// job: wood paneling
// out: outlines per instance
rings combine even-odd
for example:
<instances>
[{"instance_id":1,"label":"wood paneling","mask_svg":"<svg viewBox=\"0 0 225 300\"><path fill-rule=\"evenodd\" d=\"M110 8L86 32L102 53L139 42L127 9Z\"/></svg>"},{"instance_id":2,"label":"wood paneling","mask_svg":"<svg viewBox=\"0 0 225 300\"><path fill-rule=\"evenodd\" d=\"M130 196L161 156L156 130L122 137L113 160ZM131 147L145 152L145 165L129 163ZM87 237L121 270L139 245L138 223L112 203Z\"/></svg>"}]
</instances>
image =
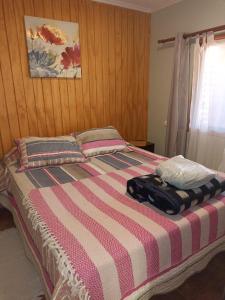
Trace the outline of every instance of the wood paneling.
<instances>
[{"instance_id":1,"label":"wood paneling","mask_svg":"<svg viewBox=\"0 0 225 300\"><path fill-rule=\"evenodd\" d=\"M48 136L59 135L94 127L114 125L127 140L146 140L147 134L147 107L150 15L143 13L85 0L0 0L0 157L10 149L14 138L31 135ZM24 15L30 15L68 21L78 22L80 27L80 34L82 69L82 79L29 78L24 22Z\"/></svg>"}]
</instances>

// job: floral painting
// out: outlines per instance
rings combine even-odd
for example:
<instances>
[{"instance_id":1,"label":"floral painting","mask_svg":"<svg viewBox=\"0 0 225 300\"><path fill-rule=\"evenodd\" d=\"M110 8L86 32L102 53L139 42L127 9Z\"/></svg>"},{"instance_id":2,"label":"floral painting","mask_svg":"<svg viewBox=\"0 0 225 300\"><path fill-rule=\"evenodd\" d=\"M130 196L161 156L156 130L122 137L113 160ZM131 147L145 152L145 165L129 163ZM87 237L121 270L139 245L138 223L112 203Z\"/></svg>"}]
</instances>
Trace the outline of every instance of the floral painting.
<instances>
[{"instance_id":1,"label":"floral painting","mask_svg":"<svg viewBox=\"0 0 225 300\"><path fill-rule=\"evenodd\" d=\"M28 57L31 77L54 77L77 78L81 78L81 59L79 37L79 27L78 23L60 21L42 18L27 16L25 16L26 40L27 38Z\"/></svg>"}]
</instances>

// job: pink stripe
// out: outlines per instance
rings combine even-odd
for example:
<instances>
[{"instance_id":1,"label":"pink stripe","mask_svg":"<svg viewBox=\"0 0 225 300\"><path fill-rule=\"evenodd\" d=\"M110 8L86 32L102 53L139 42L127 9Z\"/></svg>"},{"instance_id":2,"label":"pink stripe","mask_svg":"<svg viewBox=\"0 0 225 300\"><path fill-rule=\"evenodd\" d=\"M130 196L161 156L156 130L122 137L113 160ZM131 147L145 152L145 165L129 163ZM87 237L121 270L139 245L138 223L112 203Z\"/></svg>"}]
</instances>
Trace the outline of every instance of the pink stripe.
<instances>
[{"instance_id":1,"label":"pink stripe","mask_svg":"<svg viewBox=\"0 0 225 300\"><path fill-rule=\"evenodd\" d=\"M134 170L130 169L128 169L126 170L129 175L130 173L130 175L135 177L140 176L140 174Z\"/></svg>"},{"instance_id":2,"label":"pink stripe","mask_svg":"<svg viewBox=\"0 0 225 300\"><path fill-rule=\"evenodd\" d=\"M129 168L121 171L124 172L124 171L133 177L137 177L141 175L138 171L133 170L132 168ZM143 165L138 165L140 166L136 166L135 168L140 169L148 173L149 175L149 173L153 173L155 171L153 170L152 169L148 167ZM118 178L116 173L112 172L106 174L109 175L112 177L116 176L115 180L116 179L118 182ZM123 182L123 185L126 185L127 184L127 180L124 178L122 177L119 179L122 184Z\"/></svg>"},{"instance_id":3,"label":"pink stripe","mask_svg":"<svg viewBox=\"0 0 225 300\"><path fill-rule=\"evenodd\" d=\"M125 147L125 144L123 140L119 140L113 139L115 140L103 140L90 142L83 144L82 145L82 149L84 150L88 150L94 148L103 147L118 146L116 145L121 146L123 146L124 145Z\"/></svg>"},{"instance_id":4,"label":"pink stripe","mask_svg":"<svg viewBox=\"0 0 225 300\"><path fill-rule=\"evenodd\" d=\"M50 279L49 275L44 266L42 263L42 259L40 253L35 244L30 234L22 217L20 213L19 208L17 205L15 198L11 196L10 199L10 201L12 205L15 210L18 220L23 231L24 239L25 237L28 247L29 245L30 250L34 256L34 257L36 261L40 267L41 272L43 276L42 277L43 280L47 289L51 295L53 293L54 287Z\"/></svg>"},{"instance_id":5,"label":"pink stripe","mask_svg":"<svg viewBox=\"0 0 225 300\"><path fill-rule=\"evenodd\" d=\"M121 212L118 211L105 203L95 194L86 186L81 182L76 182L78 183L73 182L72 185L77 189L84 195L89 196L85 198L97 208L106 214L111 218L116 221L125 228L132 234L142 243L145 250L147 262L148 262L147 267L147 273L149 277L155 276L159 271L159 251L157 242L152 234L146 230L141 226L133 220ZM96 177L92 177L94 183Z\"/></svg>"},{"instance_id":6,"label":"pink stripe","mask_svg":"<svg viewBox=\"0 0 225 300\"><path fill-rule=\"evenodd\" d=\"M195 213L188 210L187 210L181 215L184 217L189 221L191 227L192 235L192 254L193 254L200 250L200 246L201 230L201 224L199 216Z\"/></svg>"},{"instance_id":7,"label":"pink stripe","mask_svg":"<svg viewBox=\"0 0 225 300\"><path fill-rule=\"evenodd\" d=\"M139 212L149 218L156 223L166 230L169 236L171 245L171 260L172 264L178 263L182 258L182 241L180 229L176 224L172 222L167 218L158 214L154 211L149 208L139 204L138 202L132 201L126 196L120 193L101 179L101 178L98 177L94 178L90 178L94 181L100 186L101 186L105 189L105 185L108 185L107 192L112 195L116 198L121 202ZM113 178L120 182L124 184L124 179L118 174L114 173ZM107 175L112 176L112 172ZM123 172L127 172L126 168Z\"/></svg>"},{"instance_id":8,"label":"pink stripe","mask_svg":"<svg viewBox=\"0 0 225 300\"><path fill-rule=\"evenodd\" d=\"M80 163L82 164L78 164L80 168L81 168L85 170L90 174L93 176L97 176L102 174L99 172L89 165L88 165L85 163Z\"/></svg>"},{"instance_id":9,"label":"pink stripe","mask_svg":"<svg viewBox=\"0 0 225 300\"><path fill-rule=\"evenodd\" d=\"M135 152L139 153L140 154L150 158L154 160L167 160L168 158L160 156L157 156L150 152L139 148L130 146L129 148Z\"/></svg>"},{"instance_id":10,"label":"pink stripe","mask_svg":"<svg viewBox=\"0 0 225 300\"><path fill-rule=\"evenodd\" d=\"M63 225L60 221L54 214L50 208L45 201L39 190L32 190L30 194L30 198L33 206L35 207L38 213L42 218L48 227L50 232L52 232L70 259L72 265L79 275L85 282L86 286L90 292L94 299L104 299L102 286L100 276L96 267L87 254L79 242ZM93 281L89 281L90 277L90 273L95 275L95 279L93 283Z\"/></svg>"},{"instance_id":11,"label":"pink stripe","mask_svg":"<svg viewBox=\"0 0 225 300\"><path fill-rule=\"evenodd\" d=\"M155 170L148 166L142 165L141 165L137 167L149 173L150 174L154 173L155 171Z\"/></svg>"},{"instance_id":12,"label":"pink stripe","mask_svg":"<svg viewBox=\"0 0 225 300\"><path fill-rule=\"evenodd\" d=\"M209 237L209 243L212 243L215 239L216 241L217 236L218 224L218 212L216 208L212 205L207 202L200 204L200 207L204 208L208 213L209 217L210 226Z\"/></svg>"},{"instance_id":13,"label":"pink stripe","mask_svg":"<svg viewBox=\"0 0 225 300\"><path fill-rule=\"evenodd\" d=\"M107 230L103 226L98 223L92 218L85 213L73 202L68 194L63 190L61 186L53 186L52 189L56 196L67 210L73 215L75 219L79 220L98 240L101 244L112 257L115 263L117 270L120 283L121 293L122 295L128 290L134 288L134 280L133 275L132 264L131 259L128 252L118 240ZM78 182L75 185L76 189L87 199L91 198L95 195L83 185ZM95 281L94 273L92 280Z\"/></svg>"}]
</instances>

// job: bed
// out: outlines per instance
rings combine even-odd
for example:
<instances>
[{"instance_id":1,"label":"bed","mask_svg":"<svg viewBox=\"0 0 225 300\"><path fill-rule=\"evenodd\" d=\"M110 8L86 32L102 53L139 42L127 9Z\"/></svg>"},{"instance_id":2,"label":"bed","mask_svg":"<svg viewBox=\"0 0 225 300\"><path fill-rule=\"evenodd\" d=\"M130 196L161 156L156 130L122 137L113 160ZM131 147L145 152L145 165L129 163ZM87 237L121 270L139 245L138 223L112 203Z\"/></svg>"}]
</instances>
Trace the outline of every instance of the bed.
<instances>
[{"instance_id":1,"label":"bed","mask_svg":"<svg viewBox=\"0 0 225 300\"><path fill-rule=\"evenodd\" d=\"M150 299L153 295L167 292L174 289L184 282L191 275L202 270L212 258L218 253L225 250L225 196L221 195L198 206L191 208L180 215L170 216L165 214L147 203L141 204L129 197L126 193L126 181L133 177L154 172L156 165L165 158L130 145L129 152L119 152L112 154L105 154L89 158L87 162L37 168L17 173L17 162L13 157L8 159L7 172L9 180L8 189L14 219L24 241L27 254L37 267L43 281L47 299L77 299L111 300L124 299Z\"/></svg>"}]
</instances>

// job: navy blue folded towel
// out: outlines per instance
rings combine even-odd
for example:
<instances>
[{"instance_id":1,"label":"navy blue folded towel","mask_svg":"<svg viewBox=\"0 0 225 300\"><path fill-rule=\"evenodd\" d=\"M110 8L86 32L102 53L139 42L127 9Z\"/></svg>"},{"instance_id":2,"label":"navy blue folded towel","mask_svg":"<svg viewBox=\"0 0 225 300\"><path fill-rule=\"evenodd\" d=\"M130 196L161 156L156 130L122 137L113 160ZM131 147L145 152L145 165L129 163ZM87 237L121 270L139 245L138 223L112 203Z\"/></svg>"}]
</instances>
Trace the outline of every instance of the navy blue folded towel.
<instances>
[{"instance_id":1,"label":"navy blue folded towel","mask_svg":"<svg viewBox=\"0 0 225 300\"><path fill-rule=\"evenodd\" d=\"M185 210L192 206L197 205L225 191L225 180L217 177L214 178L205 185L198 188L187 190L181 190L163 181L158 175L151 174L148 175L137 177L128 180L127 185L127 193L135 199L140 202L148 202L164 212L168 214L173 215L180 213Z\"/></svg>"}]
</instances>

